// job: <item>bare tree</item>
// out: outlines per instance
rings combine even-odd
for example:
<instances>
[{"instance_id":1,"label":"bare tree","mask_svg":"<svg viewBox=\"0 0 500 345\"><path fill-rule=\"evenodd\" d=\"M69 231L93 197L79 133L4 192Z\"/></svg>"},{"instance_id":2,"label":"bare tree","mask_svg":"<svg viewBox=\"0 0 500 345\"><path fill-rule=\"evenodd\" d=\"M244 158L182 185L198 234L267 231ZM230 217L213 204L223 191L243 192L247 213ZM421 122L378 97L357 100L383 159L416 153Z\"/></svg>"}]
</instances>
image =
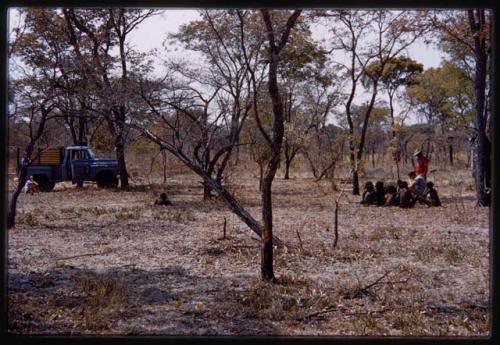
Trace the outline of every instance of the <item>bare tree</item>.
<instances>
[{"instance_id":1,"label":"bare tree","mask_svg":"<svg viewBox=\"0 0 500 345\"><path fill-rule=\"evenodd\" d=\"M295 10L289 17L283 29L274 28L271 12L267 10L260 10L265 24L268 43L268 56L269 60L268 81L269 94L272 101L273 109L272 134L270 145L271 149L270 159L265 171L261 191L263 227L261 265L261 274L263 279L267 281L274 281L273 260L273 241L272 237L273 233L272 202L272 185L278 166L280 159L281 147L283 142L284 130L284 113L283 104L278 85L278 75L279 55L287 43L290 33L301 13L301 10ZM282 34L276 38L276 34L280 35L280 30Z\"/></svg>"},{"instance_id":2,"label":"bare tree","mask_svg":"<svg viewBox=\"0 0 500 345\"><path fill-rule=\"evenodd\" d=\"M121 188L126 188L129 184L125 156L126 132L125 125L129 111L130 81L130 66L140 66L143 56L136 56L126 44L129 35L140 23L158 12L154 10L147 10L114 8L112 9L88 9L83 10L63 9L69 36L69 40L74 49L81 73L98 91L101 97L100 101L99 112L106 120L110 132L113 137L119 171ZM82 49L85 42L81 39L84 34L90 43L90 56L84 55ZM111 57L111 49L114 44L118 46L119 57ZM118 64L118 78L113 76L116 60Z\"/></svg>"},{"instance_id":3,"label":"bare tree","mask_svg":"<svg viewBox=\"0 0 500 345\"><path fill-rule=\"evenodd\" d=\"M47 79L36 78L35 75L29 75L17 80L12 83L15 90L15 97L14 102L20 102L16 112L9 114L10 120L21 122L26 126L25 134L27 139L23 152L22 157L19 162L17 184L9 200L7 215L7 228L15 227L17 210L17 200L28 178L27 174L28 166L33 158L33 151L39 139L43 136L49 121L58 115L55 111L56 105L56 91L54 84L55 71L44 71L43 73Z\"/></svg>"},{"instance_id":4,"label":"bare tree","mask_svg":"<svg viewBox=\"0 0 500 345\"><path fill-rule=\"evenodd\" d=\"M397 56L418 39L426 29L426 25L421 25L419 12L405 11L384 11L338 10L329 12L318 12L321 16L337 19L331 30L333 37L332 41L333 51L338 50L346 52L348 56L348 62L336 61L335 65L343 70L350 83L350 90L346 93L345 114L350 133L349 146L352 175L353 195L359 195L359 167L362 161L368 125L371 113L377 99L380 83L386 64ZM352 108L361 80L369 94L369 99L359 136L355 137L352 115ZM377 68L369 70L366 68L375 60Z\"/></svg>"},{"instance_id":5,"label":"bare tree","mask_svg":"<svg viewBox=\"0 0 500 345\"><path fill-rule=\"evenodd\" d=\"M263 130L263 135L269 140L271 148L271 155L264 174L261 194L262 198L262 210L263 226L242 207L232 194L223 186L220 180L210 174L203 166L203 161L196 158L195 147L185 146L189 131L181 131L175 121L181 121L180 113L187 119L188 126L202 126L204 119L212 119L211 124L215 127L225 110L224 103L220 104L218 108L219 113L210 117L202 111L198 117L193 110L201 107L192 103L193 93L198 93L198 99L217 99L213 97L202 97L200 91L189 87L182 87L179 91L176 86L166 96L162 91L160 95L165 96L164 103L146 95L142 86L142 94L144 99L150 106L152 112L161 117L162 121L171 129L170 139L160 137L142 124L136 123L131 126L141 131L143 135L167 150L203 179L204 183L210 187L240 219L262 238L263 242L261 264L261 271L262 279L269 281L274 279L272 256L272 250L273 242L280 245L281 241L272 235L272 207L271 186L279 163L284 131L284 113L282 100L279 92L277 74L279 54L285 46L291 31L301 11L297 10L289 17L284 27L279 29L281 32L279 41L275 41L275 30L269 11L262 9L261 14L267 29L268 51L267 58L269 62L268 73L268 88L273 107L272 133L270 135ZM245 32L245 20L240 20L240 44L243 51L241 55L244 60L244 69L252 75L246 81L252 85L253 94L249 109L257 104L258 78L256 77L255 66L250 57L259 52L250 53L246 45ZM162 103L170 109L170 115L155 108ZM230 119L235 120L234 113L230 112ZM196 78L197 82L203 81L207 85L206 80ZM254 115L257 116L258 108L254 108ZM171 78L167 84L172 82L177 78ZM230 145L235 145L235 141L231 141Z\"/></svg>"},{"instance_id":6,"label":"bare tree","mask_svg":"<svg viewBox=\"0 0 500 345\"><path fill-rule=\"evenodd\" d=\"M491 198L488 189L491 188L491 157L491 144L487 136L486 131L489 115L486 111L486 99L488 64L490 56L490 49L491 25L485 9L477 9L473 10L468 10L469 24L473 39L473 51L475 63L474 84L475 95L476 127L478 132L477 145L477 162L475 168L475 174L477 198L477 202L478 206L489 206L491 203Z\"/></svg>"},{"instance_id":7,"label":"bare tree","mask_svg":"<svg viewBox=\"0 0 500 345\"><path fill-rule=\"evenodd\" d=\"M182 63L177 63L177 72L183 76L191 86L189 88L201 90L203 87L217 90L217 96L214 100L215 108L219 109L220 113L214 120L222 123L218 126L212 126L206 130L218 130L218 136L205 134L205 141L200 144L201 152L205 160L206 170L209 174L215 173L217 181L221 182L226 168L234 150L238 151L240 144L240 134L244 124L252 108L251 79L250 72L243 54L247 54L252 71L259 69L258 75L252 74L253 80L259 85L262 81L263 68L259 66L260 50L263 43L263 38L255 24L255 16L249 11L240 15L249 19L249 23L244 28L249 34L245 41L241 41L240 32L243 28L237 18L235 11L200 11L201 20L195 21L181 28L180 32L170 36L176 41L170 43L181 43L184 48L201 54L211 68L189 68L181 67ZM204 198L210 198L210 188L205 184L204 193ZM213 152L215 140L219 142L219 149ZM224 140L220 140L220 136L225 136ZM207 143L209 137L213 142Z\"/></svg>"},{"instance_id":8,"label":"bare tree","mask_svg":"<svg viewBox=\"0 0 500 345\"><path fill-rule=\"evenodd\" d=\"M492 16L491 11L484 9L471 9L464 11L433 11L429 13L430 20L438 35L438 43L468 74L474 83L475 103L475 129L470 139L472 155L472 171L475 181L478 206L489 206L491 202L490 196L491 184L491 141L488 137L488 125L492 119L488 109L492 78L491 38L492 28Z\"/></svg>"}]
</instances>

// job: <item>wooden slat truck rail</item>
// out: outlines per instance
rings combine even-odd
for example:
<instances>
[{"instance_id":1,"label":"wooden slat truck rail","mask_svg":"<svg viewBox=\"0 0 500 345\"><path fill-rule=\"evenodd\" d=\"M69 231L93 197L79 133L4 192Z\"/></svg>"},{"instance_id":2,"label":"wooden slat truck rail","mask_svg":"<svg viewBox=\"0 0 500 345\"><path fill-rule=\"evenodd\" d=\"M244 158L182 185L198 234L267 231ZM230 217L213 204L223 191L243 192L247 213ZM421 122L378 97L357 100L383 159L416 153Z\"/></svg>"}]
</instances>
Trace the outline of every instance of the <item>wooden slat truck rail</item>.
<instances>
[{"instance_id":1,"label":"wooden slat truck rail","mask_svg":"<svg viewBox=\"0 0 500 345\"><path fill-rule=\"evenodd\" d=\"M62 163L63 157L62 148L44 148L46 149L39 148L35 148L32 153L31 158L32 161L31 165L57 165ZM24 152L19 147L17 150L17 154L18 166Z\"/></svg>"}]
</instances>

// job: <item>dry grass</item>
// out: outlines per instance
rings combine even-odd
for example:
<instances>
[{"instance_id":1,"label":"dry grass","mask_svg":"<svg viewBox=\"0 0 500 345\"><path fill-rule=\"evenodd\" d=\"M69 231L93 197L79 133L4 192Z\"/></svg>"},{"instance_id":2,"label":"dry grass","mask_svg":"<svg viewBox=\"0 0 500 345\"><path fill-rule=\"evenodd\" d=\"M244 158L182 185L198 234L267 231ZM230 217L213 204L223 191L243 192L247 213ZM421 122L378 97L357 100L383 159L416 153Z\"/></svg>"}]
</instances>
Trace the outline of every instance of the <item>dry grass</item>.
<instances>
[{"instance_id":1,"label":"dry grass","mask_svg":"<svg viewBox=\"0 0 500 345\"><path fill-rule=\"evenodd\" d=\"M339 243L334 249L333 218L334 200L338 194L332 191L330 181L315 182L298 169L287 182L277 177L273 189L275 234L295 247L277 248L273 255L278 284L263 283L259 280L260 247L255 235L218 200L202 202L202 187L197 178L189 174L169 175L168 185L150 183L131 186L127 192L100 190L92 186L80 190L64 184L51 193L42 193L32 196L20 195L19 225L9 232L9 331L15 333L44 334L167 334L190 335L349 335L476 336L489 334L489 252L488 209L474 208L474 192L469 190L467 172L457 173L466 183L450 180L446 172L436 173L435 181L445 207L429 209L419 205L413 209L359 206L359 197L348 195L340 200ZM257 218L261 218L257 179L252 177L236 178L241 172L235 171L228 182L243 204ZM174 204L169 207L156 207L151 204L159 191L166 191ZM226 221L226 239L222 239L224 217Z\"/></svg>"},{"instance_id":2,"label":"dry grass","mask_svg":"<svg viewBox=\"0 0 500 345\"><path fill-rule=\"evenodd\" d=\"M99 331L110 328L110 323L119 316L120 312L127 303L128 290L125 284L115 279L105 278L91 272L72 276L74 283L76 293L80 291L85 295L84 303L85 307L84 312L85 327L90 330Z\"/></svg>"}]
</instances>

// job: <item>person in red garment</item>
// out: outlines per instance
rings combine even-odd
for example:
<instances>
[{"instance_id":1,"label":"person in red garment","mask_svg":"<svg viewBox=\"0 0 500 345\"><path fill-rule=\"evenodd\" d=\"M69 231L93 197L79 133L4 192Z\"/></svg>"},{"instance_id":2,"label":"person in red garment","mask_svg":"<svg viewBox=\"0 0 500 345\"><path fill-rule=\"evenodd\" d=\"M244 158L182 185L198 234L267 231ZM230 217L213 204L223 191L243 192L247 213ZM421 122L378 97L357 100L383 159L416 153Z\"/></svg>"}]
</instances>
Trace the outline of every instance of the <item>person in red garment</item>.
<instances>
[{"instance_id":1,"label":"person in red garment","mask_svg":"<svg viewBox=\"0 0 500 345\"><path fill-rule=\"evenodd\" d=\"M424 178L426 181L428 171L429 159L423 155L421 150L417 149L414 153L414 155L416 158L414 166L414 171L417 175L421 174Z\"/></svg>"}]
</instances>

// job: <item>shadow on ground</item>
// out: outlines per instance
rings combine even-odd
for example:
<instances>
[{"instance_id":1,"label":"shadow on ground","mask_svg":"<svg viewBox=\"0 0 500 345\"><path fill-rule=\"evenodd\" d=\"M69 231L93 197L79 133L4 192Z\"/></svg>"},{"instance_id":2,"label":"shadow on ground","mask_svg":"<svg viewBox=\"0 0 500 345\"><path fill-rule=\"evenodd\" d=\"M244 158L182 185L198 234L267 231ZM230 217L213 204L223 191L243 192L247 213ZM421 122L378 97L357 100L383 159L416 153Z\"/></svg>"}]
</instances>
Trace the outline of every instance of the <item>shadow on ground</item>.
<instances>
[{"instance_id":1,"label":"shadow on ground","mask_svg":"<svg viewBox=\"0 0 500 345\"><path fill-rule=\"evenodd\" d=\"M8 329L9 333L38 334L122 334L203 335L228 334L269 335L278 333L269 320L249 317L242 308L233 303L223 303L232 300L237 301L238 289L242 288L230 278L208 278L190 274L181 266L173 265L159 269L143 270L128 266L98 272L71 266L56 268L45 272L13 273L9 274L8 298L9 302ZM188 333L195 328L197 333Z\"/></svg>"}]
</instances>

